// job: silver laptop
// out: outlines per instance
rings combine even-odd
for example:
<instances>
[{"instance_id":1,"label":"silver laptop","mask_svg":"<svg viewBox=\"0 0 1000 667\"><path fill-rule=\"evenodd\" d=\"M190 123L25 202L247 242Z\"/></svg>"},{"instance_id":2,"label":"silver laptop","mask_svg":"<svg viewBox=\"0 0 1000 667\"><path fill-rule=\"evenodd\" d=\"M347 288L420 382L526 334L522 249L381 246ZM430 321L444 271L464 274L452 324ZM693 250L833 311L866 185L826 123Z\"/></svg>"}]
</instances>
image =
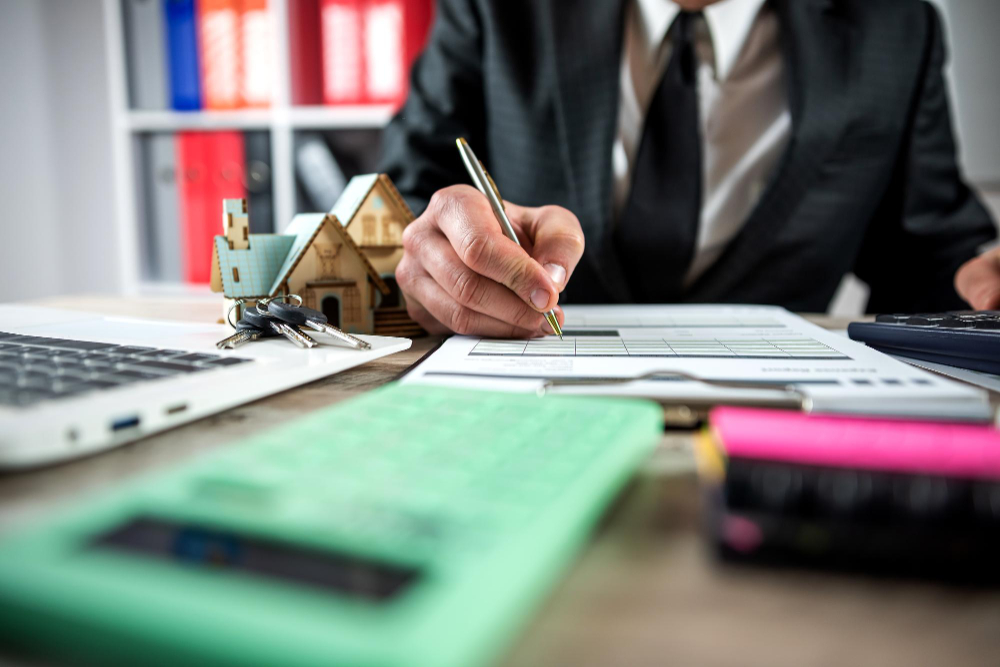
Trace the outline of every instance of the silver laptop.
<instances>
[{"instance_id":1,"label":"silver laptop","mask_svg":"<svg viewBox=\"0 0 1000 667\"><path fill-rule=\"evenodd\" d=\"M233 351L219 351L214 344L232 332L226 325L196 324L111 317L73 311L0 304L0 469L22 468L51 463L98 452L272 394L282 391L409 348L409 339L363 336L373 347L360 351L338 346L319 333L315 338L324 344L305 351L279 337L248 343Z\"/></svg>"}]
</instances>

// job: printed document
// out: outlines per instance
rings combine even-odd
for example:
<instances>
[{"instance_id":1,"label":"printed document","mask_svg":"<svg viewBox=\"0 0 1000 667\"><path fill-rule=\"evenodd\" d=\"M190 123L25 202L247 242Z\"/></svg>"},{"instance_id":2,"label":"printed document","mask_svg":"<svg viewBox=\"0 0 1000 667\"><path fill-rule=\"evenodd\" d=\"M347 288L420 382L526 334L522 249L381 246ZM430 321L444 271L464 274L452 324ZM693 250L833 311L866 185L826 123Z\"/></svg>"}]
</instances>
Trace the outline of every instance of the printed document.
<instances>
[{"instance_id":1,"label":"printed document","mask_svg":"<svg viewBox=\"0 0 1000 667\"><path fill-rule=\"evenodd\" d=\"M782 308L767 306L567 306L563 340L553 336L529 340L494 340L454 335L402 381L498 390L640 396L668 401L690 399L722 402L787 403L790 393L804 398L816 410L893 414L917 414L977 418L987 414L987 397L982 391L905 364L856 342L812 324Z\"/></svg>"}]
</instances>

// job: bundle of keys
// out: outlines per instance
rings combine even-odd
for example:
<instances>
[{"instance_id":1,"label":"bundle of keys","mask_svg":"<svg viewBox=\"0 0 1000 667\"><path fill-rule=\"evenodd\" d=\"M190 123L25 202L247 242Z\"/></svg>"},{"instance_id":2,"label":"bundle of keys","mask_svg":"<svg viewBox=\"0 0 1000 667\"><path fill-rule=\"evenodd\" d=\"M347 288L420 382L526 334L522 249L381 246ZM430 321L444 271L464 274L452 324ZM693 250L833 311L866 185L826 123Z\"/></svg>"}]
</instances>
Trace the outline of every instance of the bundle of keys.
<instances>
[{"instance_id":1,"label":"bundle of keys","mask_svg":"<svg viewBox=\"0 0 1000 667\"><path fill-rule=\"evenodd\" d=\"M339 343L355 349L363 350L372 348L370 344L329 324L328 319L323 313L301 305L302 301L298 295L290 295L286 298L297 300L297 305L275 299L261 301L257 306L245 308L243 316L235 325L237 332L216 343L218 349L234 349L244 344L264 338L282 336L298 347L305 349L315 347L320 343L300 330L303 326L333 338Z\"/></svg>"}]
</instances>

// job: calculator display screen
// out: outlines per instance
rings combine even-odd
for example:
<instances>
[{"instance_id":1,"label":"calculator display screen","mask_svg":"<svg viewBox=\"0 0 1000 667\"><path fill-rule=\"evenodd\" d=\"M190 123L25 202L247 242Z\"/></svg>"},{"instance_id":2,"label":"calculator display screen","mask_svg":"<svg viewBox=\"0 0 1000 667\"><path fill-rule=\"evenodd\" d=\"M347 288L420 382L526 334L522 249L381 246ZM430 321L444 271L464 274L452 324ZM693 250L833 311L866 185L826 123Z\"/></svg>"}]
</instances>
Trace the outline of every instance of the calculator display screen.
<instances>
[{"instance_id":1,"label":"calculator display screen","mask_svg":"<svg viewBox=\"0 0 1000 667\"><path fill-rule=\"evenodd\" d=\"M258 537L236 531L175 522L157 517L140 517L97 537L91 544L91 548L108 548L177 562L189 567L232 571L324 590L344 596L375 601L388 601L405 591L419 578L419 572L415 569L377 562L354 555Z\"/></svg>"}]
</instances>

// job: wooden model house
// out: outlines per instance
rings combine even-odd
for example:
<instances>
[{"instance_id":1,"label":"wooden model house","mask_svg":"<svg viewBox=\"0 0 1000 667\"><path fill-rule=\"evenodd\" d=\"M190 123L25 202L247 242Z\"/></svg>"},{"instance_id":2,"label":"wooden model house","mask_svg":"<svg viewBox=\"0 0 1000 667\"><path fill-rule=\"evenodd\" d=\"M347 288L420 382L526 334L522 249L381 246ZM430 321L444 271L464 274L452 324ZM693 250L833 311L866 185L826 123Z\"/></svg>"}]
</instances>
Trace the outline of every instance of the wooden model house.
<instances>
[{"instance_id":1,"label":"wooden model house","mask_svg":"<svg viewBox=\"0 0 1000 667\"><path fill-rule=\"evenodd\" d=\"M375 314L376 331L392 335L415 335L422 331L408 316L404 299L395 279L395 270L403 255L402 238L403 229L414 219L413 213L388 177L383 174L369 174L352 178L330 213L340 221L391 291L380 299Z\"/></svg>"},{"instance_id":2,"label":"wooden model house","mask_svg":"<svg viewBox=\"0 0 1000 667\"><path fill-rule=\"evenodd\" d=\"M402 229L414 218L389 179L383 175L370 175L353 178L331 213L298 214L283 234L250 234L245 200L224 200L224 234L215 237L211 285L213 290L223 292L227 298L227 309L234 299L242 299L249 305L261 298L283 294L298 294L304 305L323 312L332 324L352 333L372 333L388 335L417 335L423 331L408 316L394 277L395 267L402 255L401 241ZM363 240L374 241L368 250L359 247L349 227L356 219ZM365 239L364 230L369 218L365 216L374 216L378 233ZM345 221L338 217L338 211L343 212Z\"/></svg>"}]
</instances>

